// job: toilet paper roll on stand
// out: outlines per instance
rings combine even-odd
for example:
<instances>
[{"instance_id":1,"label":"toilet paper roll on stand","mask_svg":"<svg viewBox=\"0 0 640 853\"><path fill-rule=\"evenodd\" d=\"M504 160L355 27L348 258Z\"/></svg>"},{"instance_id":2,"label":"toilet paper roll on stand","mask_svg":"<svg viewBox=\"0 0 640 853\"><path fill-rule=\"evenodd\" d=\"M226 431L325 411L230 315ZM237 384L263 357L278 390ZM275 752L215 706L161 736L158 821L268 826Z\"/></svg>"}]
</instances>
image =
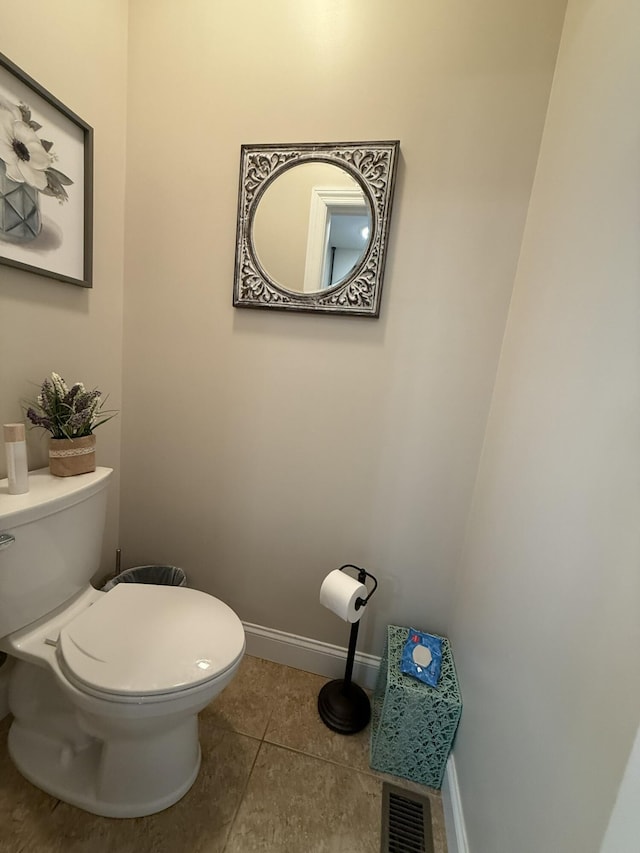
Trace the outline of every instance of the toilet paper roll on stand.
<instances>
[{"instance_id":1,"label":"toilet paper roll on stand","mask_svg":"<svg viewBox=\"0 0 640 853\"><path fill-rule=\"evenodd\" d=\"M320 591L320 603L342 619L350 623L355 623L360 619L364 611L364 605L368 597L368 590L364 584L348 575L339 569L335 569L328 574L322 584Z\"/></svg>"},{"instance_id":2,"label":"toilet paper roll on stand","mask_svg":"<svg viewBox=\"0 0 640 853\"><path fill-rule=\"evenodd\" d=\"M369 722L371 715L370 701L364 690L352 681L352 676L359 624L366 605L377 588L377 579L363 568L348 563L340 568L329 573L321 586L320 595L321 603L341 618L351 623L351 629L344 678L332 680L324 685L318 694L318 710L320 717L327 727L338 733L348 735L362 730ZM359 577L355 579L344 573L344 569L356 569ZM365 584L366 579L370 577L374 584L373 589L369 592Z\"/></svg>"}]
</instances>

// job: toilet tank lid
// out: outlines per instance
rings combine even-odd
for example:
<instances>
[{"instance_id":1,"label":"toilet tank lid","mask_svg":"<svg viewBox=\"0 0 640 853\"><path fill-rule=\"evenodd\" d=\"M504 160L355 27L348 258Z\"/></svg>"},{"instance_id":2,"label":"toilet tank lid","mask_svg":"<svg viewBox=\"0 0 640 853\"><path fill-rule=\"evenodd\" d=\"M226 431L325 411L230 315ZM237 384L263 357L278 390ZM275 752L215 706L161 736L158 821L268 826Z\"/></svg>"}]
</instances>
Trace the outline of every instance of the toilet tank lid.
<instances>
[{"instance_id":1,"label":"toilet tank lid","mask_svg":"<svg viewBox=\"0 0 640 853\"><path fill-rule=\"evenodd\" d=\"M57 477L50 474L48 468L31 471L28 476L29 492L19 495L8 495L8 479L0 480L0 528L5 529L21 525L53 514L80 502L107 487L113 469L104 467L98 467L94 472L68 477Z\"/></svg>"},{"instance_id":2,"label":"toilet tank lid","mask_svg":"<svg viewBox=\"0 0 640 853\"><path fill-rule=\"evenodd\" d=\"M213 679L232 667L243 654L245 645L244 629L238 616L223 602L205 593L184 587L159 586L144 584L122 583L115 587L61 630L58 645L58 657L64 670L75 680L99 691L122 695L149 695L169 693Z\"/></svg>"}]
</instances>

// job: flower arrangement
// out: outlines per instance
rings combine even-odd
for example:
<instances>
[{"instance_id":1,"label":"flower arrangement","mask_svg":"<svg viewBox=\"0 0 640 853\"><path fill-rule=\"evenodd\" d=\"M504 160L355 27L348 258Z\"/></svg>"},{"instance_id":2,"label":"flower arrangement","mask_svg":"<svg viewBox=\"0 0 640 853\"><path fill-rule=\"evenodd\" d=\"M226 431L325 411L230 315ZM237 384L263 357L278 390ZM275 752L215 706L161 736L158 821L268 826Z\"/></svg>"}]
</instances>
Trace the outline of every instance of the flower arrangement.
<instances>
[{"instance_id":1,"label":"flower arrangement","mask_svg":"<svg viewBox=\"0 0 640 853\"><path fill-rule=\"evenodd\" d=\"M91 435L96 428L115 416L118 412L106 411L102 408L106 399L102 401L102 392L96 389L87 391L82 383L78 382L69 388L60 375L54 372L44 380L36 402L27 409L27 416L31 423L49 431L54 439L71 439Z\"/></svg>"},{"instance_id":2,"label":"flower arrangement","mask_svg":"<svg viewBox=\"0 0 640 853\"><path fill-rule=\"evenodd\" d=\"M65 187L73 184L72 180L53 166L58 156L52 152L53 142L38 137L37 132L43 127L31 118L31 109L24 103L15 104L0 95L0 160L4 165L7 178L16 183L24 183L38 190L44 195L54 196L61 204L69 198Z\"/></svg>"}]
</instances>

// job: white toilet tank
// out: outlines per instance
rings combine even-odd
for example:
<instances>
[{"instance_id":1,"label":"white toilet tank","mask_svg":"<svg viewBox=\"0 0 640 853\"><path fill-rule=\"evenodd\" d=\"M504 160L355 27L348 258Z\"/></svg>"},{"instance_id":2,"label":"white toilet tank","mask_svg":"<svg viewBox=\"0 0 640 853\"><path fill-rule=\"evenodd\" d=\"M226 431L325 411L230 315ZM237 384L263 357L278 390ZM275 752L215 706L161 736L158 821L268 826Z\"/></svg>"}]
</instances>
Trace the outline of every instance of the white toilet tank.
<instances>
[{"instance_id":1,"label":"white toilet tank","mask_svg":"<svg viewBox=\"0 0 640 853\"><path fill-rule=\"evenodd\" d=\"M112 472L110 468L97 468L95 472L63 478L50 476L48 469L29 472L29 493L21 495L8 495L8 480L0 480L0 638L22 628L53 611L87 587L92 576L99 568L106 514L107 488Z\"/></svg>"}]
</instances>

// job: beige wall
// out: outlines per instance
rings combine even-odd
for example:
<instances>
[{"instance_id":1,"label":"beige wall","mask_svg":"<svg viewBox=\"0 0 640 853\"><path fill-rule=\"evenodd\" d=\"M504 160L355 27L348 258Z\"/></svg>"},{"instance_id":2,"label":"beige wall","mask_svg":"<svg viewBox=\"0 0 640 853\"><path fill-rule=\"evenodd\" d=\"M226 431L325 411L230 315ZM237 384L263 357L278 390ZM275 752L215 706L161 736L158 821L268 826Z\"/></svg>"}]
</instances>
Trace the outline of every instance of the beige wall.
<instances>
[{"instance_id":1,"label":"beige wall","mask_svg":"<svg viewBox=\"0 0 640 853\"><path fill-rule=\"evenodd\" d=\"M640 276L637 142L640 130L640 55L637 48L640 8L634 0L571 0L563 37L468 532L452 635L466 705L455 751L472 853L595 853L599 848L640 718L638 651L640 647L639 491L640 363L639 357Z\"/></svg>"},{"instance_id":2,"label":"beige wall","mask_svg":"<svg viewBox=\"0 0 640 853\"><path fill-rule=\"evenodd\" d=\"M32 396L38 385L53 369L71 381L80 380L109 392L112 408L121 407L124 182L125 178L127 0L61 0L55 4L38 0L25 4L0 0L0 50L95 129L94 286L91 291L0 265L0 423L22 420L21 400ZM118 418L98 431L98 464L115 467L116 479L111 490L103 569L112 564L118 529L118 476L120 465L120 423ZM47 443L40 429L28 433L29 468L34 469L47 464ZM6 476L5 453L0 451L0 477Z\"/></svg>"},{"instance_id":3,"label":"beige wall","mask_svg":"<svg viewBox=\"0 0 640 853\"><path fill-rule=\"evenodd\" d=\"M362 0L340 3L250 0L238 5L197 0L132 0L130 23L122 496L121 528L125 564L159 560L184 566L194 585L223 597L245 620L327 641L346 643L346 626L318 605L319 586L328 571L346 561L363 564L380 576L380 592L363 622L361 650L380 653L384 624L396 621L443 632L449 625L453 585L521 239L564 10L562 0L488 0L484 3ZM241 143L356 140L400 138L401 155L380 321L235 310L231 307L239 158Z\"/></svg>"}]
</instances>

